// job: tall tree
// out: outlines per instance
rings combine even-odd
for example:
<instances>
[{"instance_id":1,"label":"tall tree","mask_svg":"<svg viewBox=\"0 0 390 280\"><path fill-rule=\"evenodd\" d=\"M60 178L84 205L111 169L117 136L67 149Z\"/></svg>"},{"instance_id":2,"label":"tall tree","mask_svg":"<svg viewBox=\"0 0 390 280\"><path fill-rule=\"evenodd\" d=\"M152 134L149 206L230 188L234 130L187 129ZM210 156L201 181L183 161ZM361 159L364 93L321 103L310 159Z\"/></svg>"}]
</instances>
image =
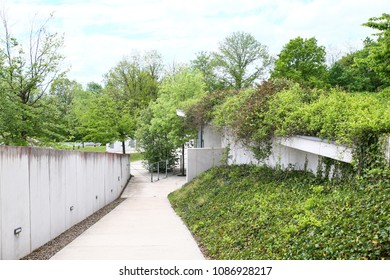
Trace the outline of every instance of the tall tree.
<instances>
[{"instance_id":1,"label":"tall tree","mask_svg":"<svg viewBox=\"0 0 390 280\"><path fill-rule=\"evenodd\" d=\"M227 37L219 44L219 52L214 53L214 57L217 73L222 82L226 84L229 87L237 89L251 87L256 80L260 79L272 62L272 59L268 53L267 47L258 42L252 35L244 32L234 32L233 34Z\"/></svg>"},{"instance_id":2,"label":"tall tree","mask_svg":"<svg viewBox=\"0 0 390 280\"><path fill-rule=\"evenodd\" d=\"M61 75L61 69L60 64L63 59L60 51L63 46L63 37L55 33L51 33L46 29L51 17L42 24L36 28L34 24L30 31L27 50L22 47L17 40L11 33L5 13L1 13L1 17L4 36L1 41L0 54L1 65L0 70L0 84L9 96L10 100L17 101L17 116L13 117L20 120L20 125L13 128L17 130L8 132L8 135L12 135L12 138L7 140L7 142L20 145L26 145L29 140L42 138L46 138L50 133L50 119L41 119L46 117L45 105L41 101L44 97L54 79Z\"/></svg>"},{"instance_id":3,"label":"tall tree","mask_svg":"<svg viewBox=\"0 0 390 280\"><path fill-rule=\"evenodd\" d=\"M134 134L136 127L136 123L140 111L148 106L150 102L157 98L159 82L162 69L162 60L160 55L155 51L150 51L141 56L137 54L129 58L123 59L105 75L105 87L101 92L93 98L93 103L89 103L88 109L81 118L80 132L82 130L85 139L93 141L108 142L118 140L122 142L122 151L126 154L125 145L125 141L130 138L134 138ZM94 85L92 90L97 89Z\"/></svg>"},{"instance_id":4,"label":"tall tree","mask_svg":"<svg viewBox=\"0 0 390 280\"><path fill-rule=\"evenodd\" d=\"M86 90L96 95L98 95L102 93L103 87L99 84L95 82L89 82L87 85Z\"/></svg>"},{"instance_id":5,"label":"tall tree","mask_svg":"<svg viewBox=\"0 0 390 280\"><path fill-rule=\"evenodd\" d=\"M148 163L152 163L168 159L170 164L173 164L175 156L175 151L191 138L194 133L193 129L186 126L183 118L178 116L176 112L177 109L183 109L192 101L204 95L206 86L204 82L202 73L198 70L193 70L186 67L174 75L165 78L162 83L159 96L156 101L151 103L149 107L142 111L139 120L136 136L140 148L144 149L144 156Z\"/></svg>"},{"instance_id":6,"label":"tall tree","mask_svg":"<svg viewBox=\"0 0 390 280\"><path fill-rule=\"evenodd\" d=\"M76 130L76 123L75 117L73 113L73 108L75 105L75 98L80 95L83 90L82 85L65 77L61 77L53 81L49 92L49 96L45 98L55 107L58 112L60 121L62 123L64 131L63 134L65 140L70 141L76 140L77 131Z\"/></svg>"},{"instance_id":7,"label":"tall tree","mask_svg":"<svg viewBox=\"0 0 390 280\"><path fill-rule=\"evenodd\" d=\"M337 86L349 91L376 91L384 86L384 82L380 75L375 72L376 71L371 70L367 62L367 58L370 53L370 46L374 41L366 39L364 48L360 50L350 53L344 56L333 65L329 70L329 81L332 86Z\"/></svg>"},{"instance_id":8,"label":"tall tree","mask_svg":"<svg viewBox=\"0 0 390 280\"><path fill-rule=\"evenodd\" d=\"M388 87L390 84L390 14L383 13L380 17L376 17L370 18L368 22L363 24L363 25L374 29L380 32L374 35L377 36L377 41L367 46L369 53L366 59L362 60L357 60L356 63L367 63L370 68L377 73L386 84Z\"/></svg>"},{"instance_id":9,"label":"tall tree","mask_svg":"<svg viewBox=\"0 0 390 280\"><path fill-rule=\"evenodd\" d=\"M209 92L212 92L219 89L223 89L225 86L221 80L219 80L216 74L216 62L212 54L204 51L197 53L196 57L197 58L191 61L191 66L192 68L200 70L204 77L204 80L206 84L207 88Z\"/></svg>"},{"instance_id":10,"label":"tall tree","mask_svg":"<svg viewBox=\"0 0 390 280\"><path fill-rule=\"evenodd\" d=\"M282 49L275 62L275 66L271 76L273 78L287 78L302 84L308 85L312 87L322 87L326 86L328 78L327 77L326 56L325 47L317 45L317 41L314 37L309 39L304 39L298 36L297 38L290 40Z\"/></svg>"}]
</instances>

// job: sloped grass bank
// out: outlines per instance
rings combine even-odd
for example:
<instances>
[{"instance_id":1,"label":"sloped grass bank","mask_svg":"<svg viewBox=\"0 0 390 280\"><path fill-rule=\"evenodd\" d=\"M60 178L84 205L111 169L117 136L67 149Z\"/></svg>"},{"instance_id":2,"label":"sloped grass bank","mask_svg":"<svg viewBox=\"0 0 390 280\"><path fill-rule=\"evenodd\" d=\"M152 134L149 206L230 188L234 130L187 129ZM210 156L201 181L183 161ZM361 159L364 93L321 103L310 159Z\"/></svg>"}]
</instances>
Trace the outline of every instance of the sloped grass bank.
<instances>
[{"instance_id":1,"label":"sloped grass bank","mask_svg":"<svg viewBox=\"0 0 390 280\"><path fill-rule=\"evenodd\" d=\"M307 173L299 171L284 171L247 165L217 167L212 169L168 196L175 210L182 218L211 259L390 259L390 183L388 179L368 182L340 183L320 182Z\"/></svg>"}]
</instances>

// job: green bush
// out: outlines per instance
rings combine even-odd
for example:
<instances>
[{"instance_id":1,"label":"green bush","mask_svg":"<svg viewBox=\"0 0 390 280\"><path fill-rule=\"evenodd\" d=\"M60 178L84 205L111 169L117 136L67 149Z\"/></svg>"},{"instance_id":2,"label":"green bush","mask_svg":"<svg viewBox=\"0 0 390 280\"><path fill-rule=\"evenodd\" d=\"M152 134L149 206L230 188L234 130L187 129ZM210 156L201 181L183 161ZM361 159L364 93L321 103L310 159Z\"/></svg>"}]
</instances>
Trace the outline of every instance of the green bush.
<instances>
[{"instance_id":1,"label":"green bush","mask_svg":"<svg viewBox=\"0 0 390 280\"><path fill-rule=\"evenodd\" d=\"M349 93L335 89L323 90L306 88L285 80L269 80L256 88L239 91L234 93L226 92L226 96L220 93L206 98L207 102L203 99L193 104L188 109L192 117L186 121L200 120L204 122L210 122L221 128L227 128L235 137L236 141L243 143L252 150L258 161L265 160L269 156L271 149L271 142L274 137L289 137L295 135L304 135L317 137L342 144L353 149L355 170L358 175L365 174L367 170L388 167L383 155L384 141L390 133L390 87L378 93Z\"/></svg>"},{"instance_id":2,"label":"green bush","mask_svg":"<svg viewBox=\"0 0 390 280\"><path fill-rule=\"evenodd\" d=\"M172 205L195 236L210 258L215 259L390 259L390 196L389 177L381 181L357 181L335 185L330 182L319 182L313 175L300 171L285 171L247 165L218 167L211 169L169 196Z\"/></svg>"}]
</instances>

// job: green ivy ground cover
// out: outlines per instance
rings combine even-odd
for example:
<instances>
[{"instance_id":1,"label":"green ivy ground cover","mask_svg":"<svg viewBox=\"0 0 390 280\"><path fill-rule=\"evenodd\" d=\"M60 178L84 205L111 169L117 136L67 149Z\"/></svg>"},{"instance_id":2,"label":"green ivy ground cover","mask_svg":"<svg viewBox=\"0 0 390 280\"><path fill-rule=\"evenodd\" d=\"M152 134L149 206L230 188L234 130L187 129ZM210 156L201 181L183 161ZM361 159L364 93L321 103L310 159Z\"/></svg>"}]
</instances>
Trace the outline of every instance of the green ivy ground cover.
<instances>
[{"instance_id":1,"label":"green ivy ground cover","mask_svg":"<svg viewBox=\"0 0 390 280\"><path fill-rule=\"evenodd\" d=\"M317 180L310 174L300 171L284 171L247 165L218 167L211 169L169 196L171 203L211 259L390 259L390 183L388 179L335 184Z\"/></svg>"}]
</instances>

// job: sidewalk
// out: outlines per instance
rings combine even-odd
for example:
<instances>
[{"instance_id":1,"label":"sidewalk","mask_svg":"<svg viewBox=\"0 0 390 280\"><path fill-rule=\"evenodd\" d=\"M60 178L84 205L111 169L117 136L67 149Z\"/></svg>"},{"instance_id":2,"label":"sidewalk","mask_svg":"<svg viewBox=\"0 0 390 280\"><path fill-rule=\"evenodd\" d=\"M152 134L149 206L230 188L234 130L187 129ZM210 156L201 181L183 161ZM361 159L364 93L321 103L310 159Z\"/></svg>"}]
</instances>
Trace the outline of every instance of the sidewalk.
<instances>
[{"instance_id":1,"label":"sidewalk","mask_svg":"<svg viewBox=\"0 0 390 280\"><path fill-rule=\"evenodd\" d=\"M117 207L51 258L58 260L62 259L79 260L83 259L92 260L118 260L122 259L131 260L200 260L204 258L192 236L184 224L171 207L167 197L169 193L181 187L185 183L185 178L174 175L153 183L150 182L150 175L142 166L140 162L131 163L131 174L135 176L130 181L122 196L127 199Z\"/></svg>"}]
</instances>

